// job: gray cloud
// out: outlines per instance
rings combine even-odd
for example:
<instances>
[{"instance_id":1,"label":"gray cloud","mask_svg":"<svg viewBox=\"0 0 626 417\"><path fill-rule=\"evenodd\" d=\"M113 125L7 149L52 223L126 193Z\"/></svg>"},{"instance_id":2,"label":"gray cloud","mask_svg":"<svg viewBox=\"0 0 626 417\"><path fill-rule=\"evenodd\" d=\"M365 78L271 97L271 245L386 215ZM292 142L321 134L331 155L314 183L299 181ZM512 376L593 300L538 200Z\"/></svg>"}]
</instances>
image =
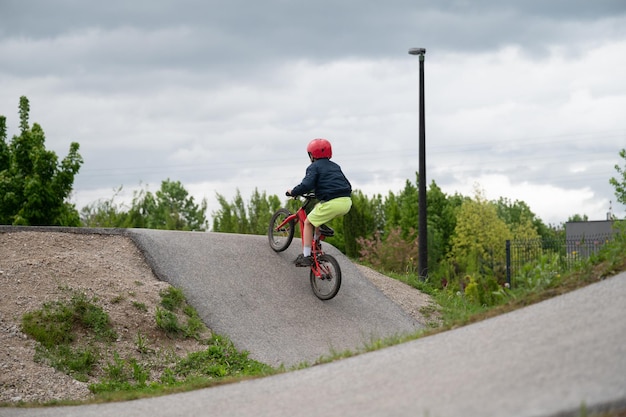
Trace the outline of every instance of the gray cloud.
<instances>
[{"instance_id":1,"label":"gray cloud","mask_svg":"<svg viewBox=\"0 0 626 417\"><path fill-rule=\"evenodd\" d=\"M623 37L626 30L611 19L626 15L626 7L621 0L580 1L453 1L439 2L398 0L383 2L341 1L294 2L272 1L261 2L243 1L168 1L134 2L36 1L4 0L0 21L2 37L36 40L50 40L96 33L104 35L101 43L88 43L88 51L75 44L78 52L94 65L118 62L141 67L155 65L172 68L225 68L236 71L244 63L304 58L325 61L345 57L391 57L416 44L437 50L481 51L517 43L530 51L543 49L544 45L584 37L590 23L601 21L606 36L616 38Z\"/></svg>"},{"instance_id":2,"label":"gray cloud","mask_svg":"<svg viewBox=\"0 0 626 417\"><path fill-rule=\"evenodd\" d=\"M80 142L85 164L76 182L77 192L159 182L169 177L187 184L207 183L207 195L237 187L258 187L277 194L300 179L307 161L302 148L311 137L328 136L337 147L337 158L359 186L373 190L397 191L406 179L413 179L417 166L417 60L406 53L411 46L426 47L428 161L431 181L456 187L463 180L493 173L508 177L512 187L549 183L575 194L586 186L596 191L596 199L608 202L613 193L607 183L626 133L621 114L626 90L617 55L602 50L626 39L626 4L623 0L577 1L355 1L166 1L124 2L5 0L0 4L0 113L7 116L10 127L17 124L17 105L20 94L31 98L32 120L41 124L47 133L47 144L63 156L71 139ZM575 136L579 131L596 137Z\"/></svg>"}]
</instances>

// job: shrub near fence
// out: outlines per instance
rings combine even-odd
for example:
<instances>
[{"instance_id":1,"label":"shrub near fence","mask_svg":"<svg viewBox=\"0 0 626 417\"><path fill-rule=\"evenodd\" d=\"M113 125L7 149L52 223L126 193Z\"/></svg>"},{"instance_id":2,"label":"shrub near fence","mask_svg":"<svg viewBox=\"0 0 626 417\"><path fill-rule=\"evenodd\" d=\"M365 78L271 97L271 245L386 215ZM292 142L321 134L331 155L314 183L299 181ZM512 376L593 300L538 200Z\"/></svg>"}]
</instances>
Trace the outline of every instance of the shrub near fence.
<instances>
[{"instance_id":1,"label":"shrub near fence","mask_svg":"<svg viewBox=\"0 0 626 417\"><path fill-rule=\"evenodd\" d=\"M614 236L603 234L605 235L586 236L577 238L563 239L544 239L510 240L506 240L506 275L507 283L511 286L511 277L515 277L523 268L529 264L538 263L546 256L558 258L558 265L559 273L570 269L578 262L585 259L599 251L603 245L611 240Z\"/></svg>"}]
</instances>

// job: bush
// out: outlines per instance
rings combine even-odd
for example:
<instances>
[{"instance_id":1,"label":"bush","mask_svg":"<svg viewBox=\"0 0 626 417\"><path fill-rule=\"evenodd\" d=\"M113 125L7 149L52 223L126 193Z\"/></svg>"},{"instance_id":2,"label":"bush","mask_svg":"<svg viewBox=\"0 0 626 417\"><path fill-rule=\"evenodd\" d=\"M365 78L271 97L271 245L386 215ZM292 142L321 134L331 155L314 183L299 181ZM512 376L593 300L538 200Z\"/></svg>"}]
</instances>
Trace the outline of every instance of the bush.
<instances>
[{"instance_id":1,"label":"bush","mask_svg":"<svg viewBox=\"0 0 626 417\"><path fill-rule=\"evenodd\" d=\"M515 278L515 285L521 289L531 291L536 291L547 288L556 284L560 278L560 258L558 254L543 254L538 260L524 264Z\"/></svg>"},{"instance_id":2,"label":"bush","mask_svg":"<svg viewBox=\"0 0 626 417\"><path fill-rule=\"evenodd\" d=\"M467 284L464 291L465 296L468 302L483 306L493 306L498 304L501 300L497 294L501 294L501 288L494 277L486 276L481 276L477 279L471 276L466 277Z\"/></svg>"},{"instance_id":3,"label":"bush","mask_svg":"<svg viewBox=\"0 0 626 417\"><path fill-rule=\"evenodd\" d=\"M377 231L372 239L357 238L357 241L360 247L360 260L369 264L378 270L401 273L409 273L417 271L418 247L417 237L414 230L411 230L406 241L401 236L402 230L399 228L393 228L383 241L381 238L381 233Z\"/></svg>"}]
</instances>

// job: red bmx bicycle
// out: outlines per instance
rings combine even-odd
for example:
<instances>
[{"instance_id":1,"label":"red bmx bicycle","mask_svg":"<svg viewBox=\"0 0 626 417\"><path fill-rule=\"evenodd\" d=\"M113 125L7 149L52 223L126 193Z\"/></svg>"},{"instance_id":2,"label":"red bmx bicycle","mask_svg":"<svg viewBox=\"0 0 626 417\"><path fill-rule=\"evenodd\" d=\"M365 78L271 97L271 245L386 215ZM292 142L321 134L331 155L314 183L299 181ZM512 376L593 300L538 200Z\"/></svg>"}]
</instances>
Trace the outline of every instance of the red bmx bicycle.
<instances>
[{"instance_id":1,"label":"red bmx bicycle","mask_svg":"<svg viewBox=\"0 0 626 417\"><path fill-rule=\"evenodd\" d=\"M312 255L313 263L310 268L310 284L315 295L322 300L329 300L336 296L340 288L341 282L341 269L336 259L332 256L323 252L321 242L326 237L334 236L334 230L324 224L320 229L320 237L312 242ZM269 245L276 252L284 251L289 247L294 237L296 221L297 219L302 234L305 221L307 217L306 211L315 199L315 195L311 192L302 196L305 200L301 207L295 213L291 213L287 208L280 208L271 217L268 231Z\"/></svg>"}]
</instances>

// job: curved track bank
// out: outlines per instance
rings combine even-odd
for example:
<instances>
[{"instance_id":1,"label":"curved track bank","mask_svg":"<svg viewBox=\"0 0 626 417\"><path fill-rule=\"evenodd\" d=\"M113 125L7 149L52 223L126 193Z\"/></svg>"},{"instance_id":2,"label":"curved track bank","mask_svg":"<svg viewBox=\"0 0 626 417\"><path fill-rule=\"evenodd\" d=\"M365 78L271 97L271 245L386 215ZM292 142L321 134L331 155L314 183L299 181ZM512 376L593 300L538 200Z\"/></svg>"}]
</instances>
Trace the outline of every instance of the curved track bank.
<instances>
[{"instance_id":1,"label":"curved track bank","mask_svg":"<svg viewBox=\"0 0 626 417\"><path fill-rule=\"evenodd\" d=\"M283 364L289 367L304 362L313 362L321 356L348 349L355 350L376 339L415 331L422 327L366 279L348 259L328 244L324 248L338 259L342 270L342 286L337 296L330 301L322 301L315 297L310 287L308 268L296 268L292 262L300 251L300 240L295 240L285 252L277 253L271 250L265 236L212 233L201 233L132 229L127 232L141 250L157 276L182 289L190 303L195 307L207 325L217 333L227 335L239 349L249 351L252 358L274 366Z\"/></svg>"},{"instance_id":2,"label":"curved track bank","mask_svg":"<svg viewBox=\"0 0 626 417\"><path fill-rule=\"evenodd\" d=\"M211 415L251 417L262 416L416 416L445 417L578 416L613 408L626 409L626 272L614 277L553 299L465 327L331 363L260 379L168 396L121 403L34 409L0 408L0 416L86 417ZM322 350L342 344L353 345L377 333L410 331L415 325L391 304L387 312L378 312L378 303L389 303L357 273L347 260L340 259L346 280L337 298L325 303L316 299L308 287L307 273L293 267L290 262L298 248L284 254L273 254L262 237L222 236L178 232L134 231L135 238L159 276L183 287L195 306L207 308L204 313L211 327L236 325L238 330L227 329L224 333L249 344L251 352L278 362L298 361L301 344L310 343ZM351 339L341 335L344 330L356 336ZM278 343L289 340L284 347Z\"/></svg>"}]
</instances>

